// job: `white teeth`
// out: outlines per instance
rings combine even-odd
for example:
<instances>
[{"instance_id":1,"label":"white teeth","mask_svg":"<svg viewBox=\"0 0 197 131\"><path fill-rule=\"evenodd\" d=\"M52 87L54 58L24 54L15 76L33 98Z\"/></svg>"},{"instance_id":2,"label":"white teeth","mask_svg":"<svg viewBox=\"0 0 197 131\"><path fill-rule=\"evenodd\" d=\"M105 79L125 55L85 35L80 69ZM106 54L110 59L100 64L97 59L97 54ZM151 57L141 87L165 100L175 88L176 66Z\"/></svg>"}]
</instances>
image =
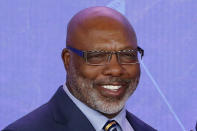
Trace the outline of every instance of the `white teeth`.
<instances>
[{"instance_id":1,"label":"white teeth","mask_svg":"<svg viewBox=\"0 0 197 131\"><path fill-rule=\"evenodd\" d=\"M120 86L109 85L105 85L101 87L112 90L117 90L122 87Z\"/></svg>"}]
</instances>

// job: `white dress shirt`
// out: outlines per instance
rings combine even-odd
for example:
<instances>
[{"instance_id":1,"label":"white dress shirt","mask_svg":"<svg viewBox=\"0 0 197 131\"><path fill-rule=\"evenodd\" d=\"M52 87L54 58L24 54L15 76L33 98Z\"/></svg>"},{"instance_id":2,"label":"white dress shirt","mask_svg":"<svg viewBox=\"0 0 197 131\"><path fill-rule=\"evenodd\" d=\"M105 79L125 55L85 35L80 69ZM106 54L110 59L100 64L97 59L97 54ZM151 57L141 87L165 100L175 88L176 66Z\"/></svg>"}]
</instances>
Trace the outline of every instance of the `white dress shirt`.
<instances>
[{"instance_id":1,"label":"white dress shirt","mask_svg":"<svg viewBox=\"0 0 197 131\"><path fill-rule=\"evenodd\" d=\"M84 114L96 130L97 131L105 131L102 129L105 124L109 119L97 111L89 107L83 103L79 100L74 97L69 91L66 85L64 83L63 88L64 90L70 98L75 104ZM126 118L126 110L124 107L121 112L116 116L113 118L112 119L118 122L121 127L123 131L134 131L130 124Z\"/></svg>"}]
</instances>

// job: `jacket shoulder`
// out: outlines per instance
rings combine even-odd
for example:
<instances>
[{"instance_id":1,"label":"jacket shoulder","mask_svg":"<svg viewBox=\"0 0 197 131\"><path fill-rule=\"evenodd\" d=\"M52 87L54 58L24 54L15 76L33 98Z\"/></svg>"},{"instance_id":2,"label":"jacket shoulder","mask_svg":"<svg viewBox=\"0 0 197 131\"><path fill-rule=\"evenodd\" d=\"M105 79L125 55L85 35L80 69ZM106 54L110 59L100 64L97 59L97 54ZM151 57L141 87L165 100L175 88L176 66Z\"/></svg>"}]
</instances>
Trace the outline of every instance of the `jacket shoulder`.
<instances>
[{"instance_id":1,"label":"jacket shoulder","mask_svg":"<svg viewBox=\"0 0 197 131\"><path fill-rule=\"evenodd\" d=\"M12 123L12 124L9 125L4 129L1 131L33 131L37 130L35 131L40 131L44 128L49 127L49 126L52 122L52 118L51 113L48 107L48 104L45 104L41 106L28 114Z\"/></svg>"}]
</instances>

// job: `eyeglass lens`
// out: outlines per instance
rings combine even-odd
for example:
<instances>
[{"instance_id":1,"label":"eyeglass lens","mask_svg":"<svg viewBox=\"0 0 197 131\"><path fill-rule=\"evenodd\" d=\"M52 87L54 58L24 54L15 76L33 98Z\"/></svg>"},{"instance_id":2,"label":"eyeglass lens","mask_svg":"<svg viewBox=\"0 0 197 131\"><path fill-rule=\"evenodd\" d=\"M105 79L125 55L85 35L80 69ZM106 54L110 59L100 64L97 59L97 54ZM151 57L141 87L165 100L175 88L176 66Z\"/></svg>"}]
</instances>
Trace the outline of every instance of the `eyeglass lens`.
<instances>
[{"instance_id":1,"label":"eyeglass lens","mask_svg":"<svg viewBox=\"0 0 197 131\"><path fill-rule=\"evenodd\" d=\"M97 65L103 65L110 61L112 53L100 52L87 52L86 56L86 60L88 64ZM116 53L118 60L119 63L122 64L134 64L138 63L138 56L140 56L140 54L138 55L137 51L129 51L127 52L118 52Z\"/></svg>"}]
</instances>

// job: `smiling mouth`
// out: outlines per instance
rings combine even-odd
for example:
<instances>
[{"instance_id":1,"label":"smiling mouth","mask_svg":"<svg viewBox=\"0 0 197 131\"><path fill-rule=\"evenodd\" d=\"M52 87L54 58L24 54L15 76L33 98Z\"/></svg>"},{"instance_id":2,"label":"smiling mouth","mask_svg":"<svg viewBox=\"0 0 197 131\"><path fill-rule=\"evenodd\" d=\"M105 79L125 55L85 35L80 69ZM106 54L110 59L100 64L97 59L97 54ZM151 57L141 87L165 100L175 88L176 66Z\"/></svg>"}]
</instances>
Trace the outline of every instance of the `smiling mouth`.
<instances>
[{"instance_id":1,"label":"smiling mouth","mask_svg":"<svg viewBox=\"0 0 197 131\"><path fill-rule=\"evenodd\" d=\"M114 91L118 91L118 89L119 89L123 86L119 85L103 85L102 87L106 89Z\"/></svg>"},{"instance_id":2,"label":"smiling mouth","mask_svg":"<svg viewBox=\"0 0 197 131\"><path fill-rule=\"evenodd\" d=\"M127 87L125 85L117 84L105 84L103 85L97 87L99 88L97 88L101 95L105 96L106 97L115 97L119 98L125 94Z\"/></svg>"}]
</instances>

